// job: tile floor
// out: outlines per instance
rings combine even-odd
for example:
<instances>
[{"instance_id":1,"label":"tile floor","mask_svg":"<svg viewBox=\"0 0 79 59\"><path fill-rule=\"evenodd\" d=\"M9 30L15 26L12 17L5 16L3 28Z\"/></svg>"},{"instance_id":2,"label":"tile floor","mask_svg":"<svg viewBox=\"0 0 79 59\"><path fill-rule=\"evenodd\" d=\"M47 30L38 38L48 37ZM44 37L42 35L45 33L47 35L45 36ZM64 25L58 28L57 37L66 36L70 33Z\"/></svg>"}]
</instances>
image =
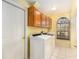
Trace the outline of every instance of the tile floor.
<instances>
[{"instance_id":1,"label":"tile floor","mask_svg":"<svg viewBox=\"0 0 79 59\"><path fill-rule=\"evenodd\" d=\"M50 59L78 59L76 58L77 56L77 50L74 46L74 48L62 47L56 46L54 51L53 51L52 55Z\"/></svg>"},{"instance_id":2,"label":"tile floor","mask_svg":"<svg viewBox=\"0 0 79 59\"><path fill-rule=\"evenodd\" d=\"M70 40L63 40L65 39L61 40L62 39L56 39L55 44L56 42L56 46L68 47L72 47L71 46Z\"/></svg>"}]
</instances>

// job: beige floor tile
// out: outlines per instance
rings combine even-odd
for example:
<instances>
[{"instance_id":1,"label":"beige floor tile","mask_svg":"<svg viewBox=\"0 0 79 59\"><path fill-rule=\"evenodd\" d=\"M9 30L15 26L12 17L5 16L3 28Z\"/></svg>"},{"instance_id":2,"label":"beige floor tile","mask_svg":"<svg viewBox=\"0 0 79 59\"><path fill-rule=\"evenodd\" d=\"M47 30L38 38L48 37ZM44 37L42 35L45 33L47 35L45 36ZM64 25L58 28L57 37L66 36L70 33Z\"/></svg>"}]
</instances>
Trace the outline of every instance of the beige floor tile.
<instances>
[{"instance_id":1,"label":"beige floor tile","mask_svg":"<svg viewBox=\"0 0 79 59\"><path fill-rule=\"evenodd\" d=\"M56 39L56 46L66 47L70 47L70 40L66 40Z\"/></svg>"},{"instance_id":2,"label":"beige floor tile","mask_svg":"<svg viewBox=\"0 0 79 59\"><path fill-rule=\"evenodd\" d=\"M56 46L52 54L51 59L77 59L77 50L78 49L74 48L62 47Z\"/></svg>"}]
</instances>

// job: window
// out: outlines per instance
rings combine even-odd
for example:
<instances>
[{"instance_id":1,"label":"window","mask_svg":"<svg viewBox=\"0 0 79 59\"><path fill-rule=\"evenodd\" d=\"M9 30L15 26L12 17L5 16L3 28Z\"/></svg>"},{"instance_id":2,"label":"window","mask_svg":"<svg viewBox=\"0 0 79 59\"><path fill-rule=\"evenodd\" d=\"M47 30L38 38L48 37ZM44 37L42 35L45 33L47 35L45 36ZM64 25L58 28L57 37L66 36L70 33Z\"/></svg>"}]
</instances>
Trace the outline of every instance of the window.
<instances>
[{"instance_id":1,"label":"window","mask_svg":"<svg viewBox=\"0 0 79 59\"><path fill-rule=\"evenodd\" d=\"M65 39L69 40L70 36L70 22L66 17L62 17L58 19L57 24L57 39Z\"/></svg>"}]
</instances>

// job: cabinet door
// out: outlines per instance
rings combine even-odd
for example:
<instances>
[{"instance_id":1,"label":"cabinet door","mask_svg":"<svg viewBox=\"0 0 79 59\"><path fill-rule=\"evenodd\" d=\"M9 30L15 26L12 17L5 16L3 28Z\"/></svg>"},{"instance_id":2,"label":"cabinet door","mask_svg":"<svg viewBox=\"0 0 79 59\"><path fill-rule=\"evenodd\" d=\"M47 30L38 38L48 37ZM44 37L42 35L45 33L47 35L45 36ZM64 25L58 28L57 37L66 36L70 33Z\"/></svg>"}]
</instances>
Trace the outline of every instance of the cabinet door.
<instances>
[{"instance_id":1,"label":"cabinet door","mask_svg":"<svg viewBox=\"0 0 79 59\"><path fill-rule=\"evenodd\" d=\"M34 24L33 20L34 22L34 7L32 6L28 8L28 26L33 26Z\"/></svg>"},{"instance_id":2,"label":"cabinet door","mask_svg":"<svg viewBox=\"0 0 79 59\"><path fill-rule=\"evenodd\" d=\"M46 18L46 27L49 27L50 23L50 20L47 16Z\"/></svg>"},{"instance_id":3,"label":"cabinet door","mask_svg":"<svg viewBox=\"0 0 79 59\"><path fill-rule=\"evenodd\" d=\"M52 19L48 17L47 16L46 22L46 26L47 28L51 28L52 23Z\"/></svg>"},{"instance_id":4,"label":"cabinet door","mask_svg":"<svg viewBox=\"0 0 79 59\"><path fill-rule=\"evenodd\" d=\"M46 16L42 14L42 27L46 27Z\"/></svg>"},{"instance_id":5,"label":"cabinet door","mask_svg":"<svg viewBox=\"0 0 79 59\"><path fill-rule=\"evenodd\" d=\"M38 10L34 9L34 26L40 27L41 25L41 14Z\"/></svg>"},{"instance_id":6,"label":"cabinet door","mask_svg":"<svg viewBox=\"0 0 79 59\"><path fill-rule=\"evenodd\" d=\"M52 26L52 20L53 19L49 18L49 28L53 27Z\"/></svg>"}]
</instances>

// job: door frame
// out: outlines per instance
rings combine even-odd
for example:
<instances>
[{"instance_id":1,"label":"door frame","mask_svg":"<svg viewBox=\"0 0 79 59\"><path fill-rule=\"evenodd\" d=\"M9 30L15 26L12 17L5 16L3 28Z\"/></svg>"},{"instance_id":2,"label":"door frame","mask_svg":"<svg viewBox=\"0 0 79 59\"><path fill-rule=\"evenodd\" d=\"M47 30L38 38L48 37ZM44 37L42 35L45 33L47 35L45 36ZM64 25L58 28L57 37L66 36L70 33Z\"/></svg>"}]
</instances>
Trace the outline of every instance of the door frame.
<instances>
[{"instance_id":1,"label":"door frame","mask_svg":"<svg viewBox=\"0 0 79 59\"><path fill-rule=\"evenodd\" d=\"M26 43L25 45L26 41L26 11L22 8L21 7L10 2L5 0L1 0L6 3L19 9L23 11L24 11L24 50L25 52L26 45L25 47ZM27 53L24 52L24 59L25 59L26 54L25 56L25 54Z\"/></svg>"}]
</instances>

